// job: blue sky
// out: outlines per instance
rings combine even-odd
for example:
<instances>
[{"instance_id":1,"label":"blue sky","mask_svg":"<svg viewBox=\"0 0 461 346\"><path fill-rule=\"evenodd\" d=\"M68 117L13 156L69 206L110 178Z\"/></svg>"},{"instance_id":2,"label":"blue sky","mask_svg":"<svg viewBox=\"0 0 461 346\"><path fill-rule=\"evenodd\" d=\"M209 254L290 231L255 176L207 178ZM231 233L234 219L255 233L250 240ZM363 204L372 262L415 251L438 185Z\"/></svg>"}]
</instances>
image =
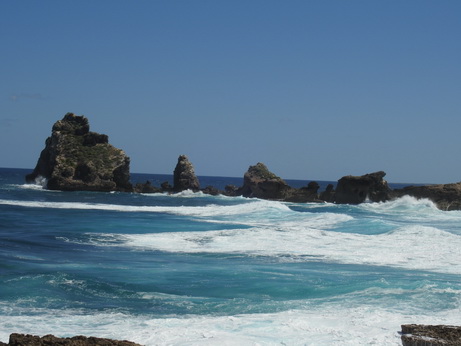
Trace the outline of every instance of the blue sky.
<instances>
[{"instance_id":1,"label":"blue sky","mask_svg":"<svg viewBox=\"0 0 461 346\"><path fill-rule=\"evenodd\" d=\"M172 173L179 154L187 154L198 175L242 176L250 165L263 162L276 174L286 179L336 180L348 174L359 175L384 169L390 182L445 183L461 181L461 161L458 157L461 139L461 1L388 0L342 1L237 1L204 0L188 1L0 1L1 74L0 93L0 167L33 168L55 121L68 112L88 116L92 131L108 134L111 144L124 150L131 157L131 171L141 173Z\"/></svg>"}]
</instances>

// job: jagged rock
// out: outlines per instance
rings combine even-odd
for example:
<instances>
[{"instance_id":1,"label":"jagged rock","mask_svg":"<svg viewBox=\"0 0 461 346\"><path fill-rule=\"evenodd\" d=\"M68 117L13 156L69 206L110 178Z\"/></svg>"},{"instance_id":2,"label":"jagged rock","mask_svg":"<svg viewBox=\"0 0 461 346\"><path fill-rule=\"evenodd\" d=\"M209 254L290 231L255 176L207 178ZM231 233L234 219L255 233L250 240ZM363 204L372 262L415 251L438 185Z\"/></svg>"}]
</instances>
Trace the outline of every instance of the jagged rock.
<instances>
[{"instance_id":1,"label":"jagged rock","mask_svg":"<svg viewBox=\"0 0 461 346\"><path fill-rule=\"evenodd\" d=\"M368 199L373 202L381 202L389 200L391 197L391 190L386 182L383 178L387 173L380 171L360 176L351 176L351 175L343 177L338 181L335 194L335 202L341 204L357 204L365 202Z\"/></svg>"},{"instance_id":2,"label":"jagged rock","mask_svg":"<svg viewBox=\"0 0 461 346\"><path fill-rule=\"evenodd\" d=\"M161 183L161 187L162 191L170 192L173 191L173 187L171 185L168 181L164 181L166 182Z\"/></svg>"},{"instance_id":3,"label":"jagged rock","mask_svg":"<svg viewBox=\"0 0 461 346\"><path fill-rule=\"evenodd\" d=\"M208 186L201 190L201 191L206 194L216 196L224 193L221 191L215 187L211 186Z\"/></svg>"},{"instance_id":4,"label":"jagged rock","mask_svg":"<svg viewBox=\"0 0 461 346\"><path fill-rule=\"evenodd\" d=\"M228 196L237 196L238 194L239 188L237 186L233 185L226 185L225 188L224 194Z\"/></svg>"},{"instance_id":5,"label":"jagged rock","mask_svg":"<svg viewBox=\"0 0 461 346\"><path fill-rule=\"evenodd\" d=\"M412 196L419 199L424 198L429 199L435 203L439 209L446 210L461 210L461 181L460 183L446 184L433 185L417 186L409 186L402 189L397 189L393 191L395 197L400 197L406 195Z\"/></svg>"},{"instance_id":6,"label":"jagged rock","mask_svg":"<svg viewBox=\"0 0 461 346\"><path fill-rule=\"evenodd\" d=\"M268 170L268 168L262 163L257 163L256 165L250 166L248 170L244 175L244 182L242 187L236 193L245 197L254 197L263 199L280 200L284 200L290 192L291 188L285 181Z\"/></svg>"},{"instance_id":7,"label":"jagged rock","mask_svg":"<svg viewBox=\"0 0 461 346\"><path fill-rule=\"evenodd\" d=\"M403 346L461 346L461 327L456 326L436 325L427 325L410 324L402 326L401 338Z\"/></svg>"},{"instance_id":8,"label":"jagged rock","mask_svg":"<svg viewBox=\"0 0 461 346\"><path fill-rule=\"evenodd\" d=\"M143 193L157 193L162 192L162 190L152 185L153 184L149 181L144 182L146 183L137 183L134 187L134 192Z\"/></svg>"},{"instance_id":9,"label":"jagged rock","mask_svg":"<svg viewBox=\"0 0 461 346\"><path fill-rule=\"evenodd\" d=\"M125 340L121 341L103 338L76 336L69 338L61 338L50 335L46 335L42 337L38 336L14 333L10 335L10 336L8 345L3 343L3 345L16 346L54 346L58 345L63 346L141 346L138 344Z\"/></svg>"},{"instance_id":10,"label":"jagged rock","mask_svg":"<svg viewBox=\"0 0 461 346\"><path fill-rule=\"evenodd\" d=\"M175 168L174 173L174 183L173 190L176 192L184 191L189 189L193 191L197 191L200 189L199 180L195 174L193 166L185 155L179 155L178 162Z\"/></svg>"},{"instance_id":11,"label":"jagged rock","mask_svg":"<svg viewBox=\"0 0 461 346\"><path fill-rule=\"evenodd\" d=\"M333 203L335 200L335 193L333 184L328 184L326 188L326 190L321 193L320 194L319 199L323 201Z\"/></svg>"},{"instance_id":12,"label":"jagged rock","mask_svg":"<svg viewBox=\"0 0 461 346\"><path fill-rule=\"evenodd\" d=\"M299 203L316 202L324 202L319 199L318 190L320 186L317 182L313 181L308 183L307 187L302 187L298 189L292 188L287 192L287 196L285 200L291 202Z\"/></svg>"},{"instance_id":13,"label":"jagged rock","mask_svg":"<svg viewBox=\"0 0 461 346\"><path fill-rule=\"evenodd\" d=\"M116 148L109 144L107 135L90 132L88 119L83 116L77 116L72 113L67 113L62 120L57 121L53 126L51 136L47 138L45 147L41 153L34 171L26 176L26 182L33 183L42 176L47 180L46 188L53 190L61 190L74 191L78 190L95 191L131 191L132 187L129 181L130 177L129 169L130 159L122 150Z\"/></svg>"}]
</instances>

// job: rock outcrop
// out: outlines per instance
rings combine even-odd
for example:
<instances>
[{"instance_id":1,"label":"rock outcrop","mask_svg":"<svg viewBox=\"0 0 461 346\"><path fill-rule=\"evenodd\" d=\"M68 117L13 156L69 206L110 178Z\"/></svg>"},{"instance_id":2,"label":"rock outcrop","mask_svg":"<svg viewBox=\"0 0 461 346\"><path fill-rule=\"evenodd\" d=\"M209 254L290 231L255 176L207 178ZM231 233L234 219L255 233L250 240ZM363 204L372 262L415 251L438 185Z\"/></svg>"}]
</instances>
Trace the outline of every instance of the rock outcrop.
<instances>
[{"instance_id":1,"label":"rock outcrop","mask_svg":"<svg viewBox=\"0 0 461 346\"><path fill-rule=\"evenodd\" d=\"M319 196L319 199L322 201L332 203L335 201L335 193L333 184L328 184L325 190L326 191L321 192Z\"/></svg>"},{"instance_id":2,"label":"rock outcrop","mask_svg":"<svg viewBox=\"0 0 461 346\"><path fill-rule=\"evenodd\" d=\"M305 187L297 189L290 186L281 178L270 171L265 164L260 162L253 166L250 166L248 170L244 175L244 179L243 186L239 188L235 188L234 186L226 186L225 194L232 196L237 196L250 197L273 200L301 203L312 202L323 202L319 197L318 192L319 186L317 182L311 182Z\"/></svg>"},{"instance_id":3,"label":"rock outcrop","mask_svg":"<svg viewBox=\"0 0 461 346\"><path fill-rule=\"evenodd\" d=\"M0 345L17 346L53 346L57 345L64 346L141 346L138 344L125 340L121 341L103 338L76 336L69 338L61 338L51 335L46 335L42 337L38 336L14 333L10 335L8 344L0 342Z\"/></svg>"},{"instance_id":4,"label":"rock outcrop","mask_svg":"<svg viewBox=\"0 0 461 346\"><path fill-rule=\"evenodd\" d=\"M402 325L401 339L403 346L461 346L461 327L456 326L436 325L425 325L409 324L407 325Z\"/></svg>"},{"instance_id":5,"label":"rock outcrop","mask_svg":"<svg viewBox=\"0 0 461 346\"><path fill-rule=\"evenodd\" d=\"M67 113L62 120L57 121L53 126L51 136L46 139L46 145L41 153L34 171L25 177L28 183L34 183L38 179L45 178L47 182L45 188L52 190L74 191L78 190L93 191L132 191L129 170L130 159L123 151L114 147L108 143L108 135L88 131L90 127L87 117L77 116L72 113Z\"/></svg>"},{"instance_id":6,"label":"rock outcrop","mask_svg":"<svg viewBox=\"0 0 461 346\"><path fill-rule=\"evenodd\" d=\"M373 202L383 202L391 199L391 190L386 182L383 178L387 173L380 171L374 173L366 174L362 176L346 176L341 178L338 182L335 193L335 202L339 204L359 204L369 200Z\"/></svg>"},{"instance_id":7,"label":"rock outcrop","mask_svg":"<svg viewBox=\"0 0 461 346\"><path fill-rule=\"evenodd\" d=\"M316 202L320 203L325 202L320 199L318 192L320 185L316 182L311 180L306 187L302 187L298 189L292 187L285 201L299 203Z\"/></svg>"},{"instance_id":8,"label":"rock outcrop","mask_svg":"<svg viewBox=\"0 0 461 346\"><path fill-rule=\"evenodd\" d=\"M174 183L173 190L174 192L178 192L186 190L198 191L200 188L199 180L195 174L193 166L189 161L186 155L180 155L176 166L174 170L174 174L173 179Z\"/></svg>"},{"instance_id":9,"label":"rock outcrop","mask_svg":"<svg viewBox=\"0 0 461 346\"><path fill-rule=\"evenodd\" d=\"M461 210L461 182L459 183L434 185L416 186L409 186L402 189L397 189L393 191L395 197L400 197L406 195L412 196L419 199L426 198L434 202L439 209L444 210Z\"/></svg>"},{"instance_id":10,"label":"rock outcrop","mask_svg":"<svg viewBox=\"0 0 461 346\"><path fill-rule=\"evenodd\" d=\"M158 193L163 192L163 190L152 185L152 183L148 180L144 183L136 183L133 188L134 192L141 193Z\"/></svg>"},{"instance_id":11,"label":"rock outcrop","mask_svg":"<svg viewBox=\"0 0 461 346\"><path fill-rule=\"evenodd\" d=\"M260 162L253 166L250 166L248 170L244 175L244 179L243 186L237 190L237 194L246 197L254 197L263 199L278 200L284 200L289 195L291 188L285 181L268 170L268 169L264 164Z\"/></svg>"}]
</instances>

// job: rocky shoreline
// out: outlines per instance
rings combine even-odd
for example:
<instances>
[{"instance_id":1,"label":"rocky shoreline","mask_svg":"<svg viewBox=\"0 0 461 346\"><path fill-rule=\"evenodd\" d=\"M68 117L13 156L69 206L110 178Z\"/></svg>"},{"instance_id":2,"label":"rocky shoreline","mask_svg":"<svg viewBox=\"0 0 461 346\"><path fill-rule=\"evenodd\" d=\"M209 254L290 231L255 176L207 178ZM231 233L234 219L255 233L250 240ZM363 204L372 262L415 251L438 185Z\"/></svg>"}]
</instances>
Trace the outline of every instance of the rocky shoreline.
<instances>
[{"instance_id":1,"label":"rocky shoreline","mask_svg":"<svg viewBox=\"0 0 461 346\"><path fill-rule=\"evenodd\" d=\"M386 172L380 171L359 176L345 176L339 179L336 188L330 184L325 191L319 192L319 184L313 180L306 187L294 188L288 185L284 180L273 173L262 163L251 166L245 174L243 187L227 186L223 192L212 186L201 188L193 167L186 155L180 155L174 171L174 183L172 187L167 181L157 188L149 181L132 185L129 172L130 159L123 151L110 145L107 135L91 132L87 117L67 113L62 120L57 121L53 126L51 136L46 139L45 146L41 153L34 171L26 176L26 182L33 183L40 181L46 181L46 188L52 190L75 191L118 191L144 193L156 193L160 192L175 193L186 190L199 191L213 195L241 196L300 203L313 202L321 203L358 204L365 202L383 202L407 195L420 199L425 198L434 202L440 210L461 210L461 183L419 186L409 186L402 189L391 189L384 179Z\"/></svg>"},{"instance_id":2,"label":"rocky shoreline","mask_svg":"<svg viewBox=\"0 0 461 346\"><path fill-rule=\"evenodd\" d=\"M461 346L461 327L455 326L433 325L406 324L401 326L401 341L403 346ZM66 338L61 338L50 334L42 337L34 335L14 333L10 335L9 343L0 342L0 346L93 346L142 346L139 344L125 340L116 340L104 338L77 336Z\"/></svg>"},{"instance_id":3,"label":"rocky shoreline","mask_svg":"<svg viewBox=\"0 0 461 346\"><path fill-rule=\"evenodd\" d=\"M125 340L121 341L111 339L80 336L76 336L68 338L60 338L53 335L46 335L42 337L34 335L14 333L10 335L8 344L0 342L0 346L141 346L139 344Z\"/></svg>"},{"instance_id":4,"label":"rocky shoreline","mask_svg":"<svg viewBox=\"0 0 461 346\"><path fill-rule=\"evenodd\" d=\"M455 326L435 325L406 324L408 325L402 325L401 338L403 346L461 346L461 327Z\"/></svg>"}]
</instances>

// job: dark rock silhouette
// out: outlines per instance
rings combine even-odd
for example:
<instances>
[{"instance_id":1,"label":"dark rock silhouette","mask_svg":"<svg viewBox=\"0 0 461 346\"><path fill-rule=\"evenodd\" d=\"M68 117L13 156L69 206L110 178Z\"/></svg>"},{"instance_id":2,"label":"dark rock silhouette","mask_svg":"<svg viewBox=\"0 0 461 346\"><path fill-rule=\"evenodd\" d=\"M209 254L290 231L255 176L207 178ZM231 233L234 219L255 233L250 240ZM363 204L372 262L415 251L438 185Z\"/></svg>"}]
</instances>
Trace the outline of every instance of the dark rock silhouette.
<instances>
[{"instance_id":1,"label":"dark rock silhouette","mask_svg":"<svg viewBox=\"0 0 461 346\"><path fill-rule=\"evenodd\" d=\"M211 186L206 186L205 188L201 190L202 192L206 194L215 196L217 195L224 194L224 193L215 187Z\"/></svg>"},{"instance_id":2,"label":"dark rock silhouette","mask_svg":"<svg viewBox=\"0 0 461 346\"><path fill-rule=\"evenodd\" d=\"M195 174L193 166L189 161L186 155L179 155L178 162L174 170L174 178L173 176L174 182L173 191L176 192L184 191L189 189L193 191L198 191L200 188L199 180Z\"/></svg>"},{"instance_id":3,"label":"dark rock silhouette","mask_svg":"<svg viewBox=\"0 0 461 346\"><path fill-rule=\"evenodd\" d=\"M403 346L454 346L461 346L461 327L456 326L438 325L428 325L408 324L402 326L401 338Z\"/></svg>"},{"instance_id":4,"label":"dark rock silhouette","mask_svg":"<svg viewBox=\"0 0 461 346\"><path fill-rule=\"evenodd\" d=\"M239 190L240 189L236 186L234 185L226 185L225 188L224 194L228 196L238 196Z\"/></svg>"},{"instance_id":5,"label":"dark rock silhouette","mask_svg":"<svg viewBox=\"0 0 461 346\"><path fill-rule=\"evenodd\" d=\"M144 182L146 183L139 183L135 184L133 188L134 192L143 193L158 193L162 192L162 189L156 187L152 185L153 184L149 181Z\"/></svg>"},{"instance_id":6,"label":"dark rock silhouette","mask_svg":"<svg viewBox=\"0 0 461 346\"><path fill-rule=\"evenodd\" d=\"M89 131L89 123L87 118L83 116L77 116L72 113L67 113L62 120L57 121L53 126L51 136L47 138L45 147L41 153L34 171L25 177L28 183L33 183L42 177L47 180L46 188L52 190L62 190L73 191L77 190L98 191L132 191L129 169L130 159L123 151L114 147L108 143L108 136Z\"/></svg>"},{"instance_id":7,"label":"dark rock silhouette","mask_svg":"<svg viewBox=\"0 0 461 346\"><path fill-rule=\"evenodd\" d=\"M161 183L161 189L166 192L170 192L173 191L173 188L168 181L164 181L166 182Z\"/></svg>"},{"instance_id":8,"label":"dark rock silhouette","mask_svg":"<svg viewBox=\"0 0 461 346\"><path fill-rule=\"evenodd\" d=\"M391 190L386 182L383 178L387 173L380 171L374 173L366 174L362 176L346 176L341 178L338 182L335 193L335 202L339 204L359 204L365 202L367 199L373 202L383 202L391 199Z\"/></svg>"},{"instance_id":9,"label":"dark rock silhouette","mask_svg":"<svg viewBox=\"0 0 461 346\"><path fill-rule=\"evenodd\" d=\"M335 200L335 193L333 184L328 184L325 191L321 192L319 198L321 200L325 202L328 202L333 203Z\"/></svg>"},{"instance_id":10,"label":"dark rock silhouette","mask_svg":"<svg viewBox=\"0 0 461 346\"><path fill-rule=\"evenodd\" d=\"M321 203L325 201L321 200L318 193L319 185L316 181L310 181L306 187L302 187L298 189L292 187L285 201L299 203L316 202Z\"/></svg>"},{"instance_id":11,"label":"dark rock silhouette","mask_svg":"<svg viewBox=\"0 0 461 346\"><path fill-rule=\"evenodd\" d=\"M69 338L61 338L51 335L46 335L42 337L31 335L13 333L10 335L8 344L0 342L0 345L11 346L53 346L57 345L64 346L139 346L141 345L125 340L121 341L103 338L76 336Z\"/></svg>"},{"instance_id":12,"label":"dark rock silhouette","mask_svg":"<svg viewBox=\"0 0 461 346\"><path fill-rule=\"evenodd\" d=\"M434 185L416 186L409 186L402 189L397 189L393 191L394 197L401 197L407 195L412 196L419 199L426 198L434 202L439 209L444 210L461 210L461 182L459 183Z\"/></svg>"}]
</instances>

